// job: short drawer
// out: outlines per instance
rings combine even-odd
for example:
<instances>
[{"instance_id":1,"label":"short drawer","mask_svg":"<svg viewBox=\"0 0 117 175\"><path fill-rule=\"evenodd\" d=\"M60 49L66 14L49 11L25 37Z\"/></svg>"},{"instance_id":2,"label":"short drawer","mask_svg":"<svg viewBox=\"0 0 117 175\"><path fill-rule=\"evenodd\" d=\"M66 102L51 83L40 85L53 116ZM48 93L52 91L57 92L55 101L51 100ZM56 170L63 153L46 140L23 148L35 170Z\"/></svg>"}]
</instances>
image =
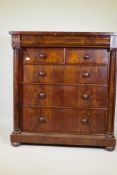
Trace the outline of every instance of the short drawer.
<instances>
[{"instance_id":1,"label":"short drawer","mask_svg":"<svg viewBox=\"0 0 117 175\"><path fill-rule=\"evenodd\" d=\"M63 106L70 107L68 106L74 107L72 106L81 107L101 107L99 108L107 107L107 86L93 86L89 85L85 86L85 85L70 86L64 85L65 86L59 85L24 85L20 88L22 88L22 98L20 103L24 105L29 105L29 106L33 105L40 106Z\"/></svg>"},{"instance_id":2,"label":"short drawer","mask_svg":"<svg viewBox=\"0 0 117 175\"><path fill-rule=\"evenodd\" d=\"M107 49L83 49L73 48L70 48L66 49L66 63L70 63L72 64L76 63L81 64L108 64L109 53Z\"/></svg>"},{"instance_id":3,"label":"short drawer","mask_svg":"<svg viewBox=\"0 0 117 175\"><path fill-rule=\"evenodd\" d=\"M93 84L107 84L108 74L107 66L86 66L80 65L82 66L76 65L24 65L23 68L23 73L24 71L23 78L23 82L28 83L64 83L85 84L85 83L88 84L88 83Z\"/></svg>"},{"instance_id":4,"label":"short drawer","mask_svg":"<svg viewBox=\"0 0 117 175\"><path fill-rule=\"evenodd\" d=\"M48 63L64 63L64 49L60 48L24 48L23 51L23 63L26 64L39 64L43 63L41 64Z\"/></svg>"},{"instance_id":5,"label":"short drawer","mask_svg":"<svg viewBox=\"0 0 117 175\"><path fill-rule=\"evenodd\" d=\"M76 109L50 108L23 108L25 109L21 109L21 121L21 125L20 127L22 131L27 132L52 132L67 132L71 133L88 134L104 134L106 131L106 110L100 109L102 110L80 110Z\"/></svg>"}]
</instances>

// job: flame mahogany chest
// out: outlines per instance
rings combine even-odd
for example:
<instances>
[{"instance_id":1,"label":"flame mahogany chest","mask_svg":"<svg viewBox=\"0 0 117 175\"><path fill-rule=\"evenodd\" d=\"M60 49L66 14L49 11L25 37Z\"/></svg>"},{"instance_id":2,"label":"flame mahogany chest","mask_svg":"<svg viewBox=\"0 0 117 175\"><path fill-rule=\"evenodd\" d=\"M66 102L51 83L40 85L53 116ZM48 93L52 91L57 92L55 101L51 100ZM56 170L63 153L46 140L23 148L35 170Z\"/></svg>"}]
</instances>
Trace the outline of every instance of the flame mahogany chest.
<instances>
[{"instance_id":1,"label":"flame mahogany chest","mask_svg":"<svg viewBox=\"0 0 117 175\"><path fill-rule=\"evenodd\" d=\"M114 125L116 76L116 58L117 38L116 33L82 32L27 32L13 31L9 33L12 35L12 42L14 67L14 129L11 135L11 141L12 145L16 146L21 143L35 144L68 145L104 147L108 150L113 150L116 144L116 140L114 136Z\"/></svg>"}]
</instances>

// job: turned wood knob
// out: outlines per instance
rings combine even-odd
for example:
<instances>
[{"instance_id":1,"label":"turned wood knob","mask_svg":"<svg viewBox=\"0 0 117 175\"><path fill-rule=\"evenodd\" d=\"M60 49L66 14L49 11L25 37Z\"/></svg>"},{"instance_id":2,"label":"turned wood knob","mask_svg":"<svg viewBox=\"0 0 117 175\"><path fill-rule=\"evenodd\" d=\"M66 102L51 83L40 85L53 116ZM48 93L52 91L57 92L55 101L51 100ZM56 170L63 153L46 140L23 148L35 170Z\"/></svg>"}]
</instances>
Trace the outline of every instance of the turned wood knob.
<instances>
[{"instance_id":1,"label":"turned wood knob","mask_svg":"<svg viewBox=\"0 0 117 175\"><path fill-rule=\"evenodd\" d=\"M40 93L39 96L41 98L46 98L46 94L44 93Z\"/></svg>"},{"instance_id":2,"label":"turned wood knob","mask_svg":"<svg viewBox=\"0 0 117 175\"><path fill-rule=\"evenodd\" d=\"M40 72L37 74L41 77L45 77L46 75L46 73L44 72Z\"/></svg>"},{"instance_id":3,"label":"turned wood knob","mask_svg":"<svg viewBox=\"0 0 117 175\"><path fill-rule=\"evenodd\" d=\"M91 57L87 54L86 54L82 57L85 59L89 59Z\"/></svg>"},{"instance_id":4,"label":"turned wood knob","mask_svg":"<svg viewBox=\"0 0 117 175\"><path fill-rule=\"evenodd\" d=\"M45 122L45 117L39 117L39 122L41 123Z\"/></svg>"},{"instance_id":5,"label":"turned wood knob","mask_svg":"<svg viewBox=\"0 0 117 175\"><path fill-rule=\"evenodd\" d=\"M44 53L40 53L39 56L40 58L44 59L48 56Z\"/></svg>"},{"instance_id":6,"label":"turned wood knob","mask_svg":"<svg viewBox=\"0 0 117 175\"><path fill-rule=\"evenodd\" d=\"M82 126L83 125L86 125L88 120L86 119L88 118L83 118L81 121Z\"/></svg>"},{"instance_id":7,"label":"turned wood knob","mask_svg":"<svg viewBox=\"0 0 117 175\"><path fill-rule=\"evenodd\" d=\"M86 94L85 94L82 96L83 100L88 100L89 98L90 97Z\"/></svg>"},{"instance_id":8,"label":"turned wood knob","mask_svg":"<svg viewBox=\"0 0 117 175\"><path fill-rule=\"evenodd\" d=\"M83 73L83 77L86 78L90 77L89 76L89 73Z\"/></svg>"}]
</instances>

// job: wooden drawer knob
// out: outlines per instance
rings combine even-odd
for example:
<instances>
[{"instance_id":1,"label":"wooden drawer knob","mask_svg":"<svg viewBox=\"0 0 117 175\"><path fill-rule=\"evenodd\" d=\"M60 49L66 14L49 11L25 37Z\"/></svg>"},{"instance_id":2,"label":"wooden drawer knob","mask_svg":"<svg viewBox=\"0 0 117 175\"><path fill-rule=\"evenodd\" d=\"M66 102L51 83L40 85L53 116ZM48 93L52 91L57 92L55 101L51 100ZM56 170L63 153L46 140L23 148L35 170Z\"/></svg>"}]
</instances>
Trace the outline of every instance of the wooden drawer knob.
<instances>
[{"instance_id":1,"label":"wooden drawer knob","mask_svg":"<svg viewBox=\"0 0 117 175\"><path fill-rule=\"evenodd\" d=\"M44 72L40 72L37 74L41 77L45 77L47 74Z\"/></svg>"},{"instance_id":2,"label":"wooden drawer knob","mask_svg":"<svg viewBox=\"0 0 117 175\"><path fill-rule=\"evenodd\" d=\"M43 99L44 98L46 98L46 94L45 93L41 93L40 92L39 97Z\"/></svg>"},{"instance_id":3,"label":"wooden drawer knob","mask_svg":"<svg viewBox=\"0 0 117 175\"><path fill-rule=\"evenodd\" d=\"M86 78L90 77L89 76L89 73L83 73L83 77Z\"/></svg>"},{"instance_id":4,"label":"wooden drawer knob","mask_svg":"<svg viewBox=\"0 0 117 175\"><path fill-rule=\"evenodd\" d=\"M88 121L87 118L83 118L81 121L82 126L83 125L86 125Z\"/></svg>"},{"instance_id":5,"label":"wooden drawer knob","mask_svg":"<svg viewBox=\"0 0 117 175\"><path fill-rule=\"evenodd\" d=\"M83 57L85 60L90 58L91 57L87 54L86 53Z\"/></svg>"},{"instance_id":6,"label":"wooden drawer knob","mask_svg":"<svg viewBox=\"0 0 117 175\"><path fill-rule=\"evenodd\" d=\"M44 53L40 53L39 56L40 58L44 59L48 56Z\"/></svg>"},{"instance_id":7,"label":"wooden drawer knob","mask_svg":"<svg viewBox=\"0 0 117 175\"><path fill-rule=\"evenodd\" d=\"M90 97L86 94L85 93L82 97L83 100L88 100L89 98Z\"/></svg>"},{"instance_id":8,"label":"wooden drawer knob","mask_svg":"<svg viewBox=\"0 0 117 175\"><path fill-rule=\"evenodd\" d=\"M39 117L39 121L40 123L44 123L45 121L45 117Z\"/></svg>"}]
</instances>

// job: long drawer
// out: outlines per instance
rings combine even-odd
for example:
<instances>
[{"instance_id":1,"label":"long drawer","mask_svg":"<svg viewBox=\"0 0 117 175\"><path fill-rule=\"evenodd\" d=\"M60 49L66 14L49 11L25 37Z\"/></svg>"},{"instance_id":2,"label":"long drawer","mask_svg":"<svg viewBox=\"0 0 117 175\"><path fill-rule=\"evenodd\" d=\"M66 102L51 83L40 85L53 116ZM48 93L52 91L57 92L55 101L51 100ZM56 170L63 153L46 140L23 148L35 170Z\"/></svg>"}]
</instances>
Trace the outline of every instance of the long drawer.
<instances>
[{"instance_id":1,"label":"long drawer","mask_svg":"<svg viewBox=\"0 0 117 175\"><path fill-rule=\"evenodd\" d=\"M23 68L23 82L30 83L64 83L85 84L91 83L92 84L107 84L108 76L108 71L107 66L89 66L69 65L24 65Z\"/></svg>"},{"instance_id":2,"label":"long drawer","mask_svg":"<svg viewBox=\"0 0 117 175\"><path fill-rule=\"evenodd\" d=\"M21 89L22 97L20 101L20 104L23 105L29 105L48 106L67 106L86 107L101 107L99 108L107 107L107 94L108 96L107 90L107 86L103 86L81 85L71 86L70 84L69 86L65 85L21 85Z\"/></svg>"},{"instance_id":3,"label":"long drawer","mask_svg":"<svg viewBox=\"0 0 117 175\"><path fill-rule=\"evenodd\" d=\"M104 134L106 130L106 113L107 111L103 109L99 110L81 110L75 109L49 108L24 108L20 110L21 116L20 121L20 127L22 131L27 132L64 132L84 134L90 134L88 133L95 134Z\"/></svg>"}]
</instances>

